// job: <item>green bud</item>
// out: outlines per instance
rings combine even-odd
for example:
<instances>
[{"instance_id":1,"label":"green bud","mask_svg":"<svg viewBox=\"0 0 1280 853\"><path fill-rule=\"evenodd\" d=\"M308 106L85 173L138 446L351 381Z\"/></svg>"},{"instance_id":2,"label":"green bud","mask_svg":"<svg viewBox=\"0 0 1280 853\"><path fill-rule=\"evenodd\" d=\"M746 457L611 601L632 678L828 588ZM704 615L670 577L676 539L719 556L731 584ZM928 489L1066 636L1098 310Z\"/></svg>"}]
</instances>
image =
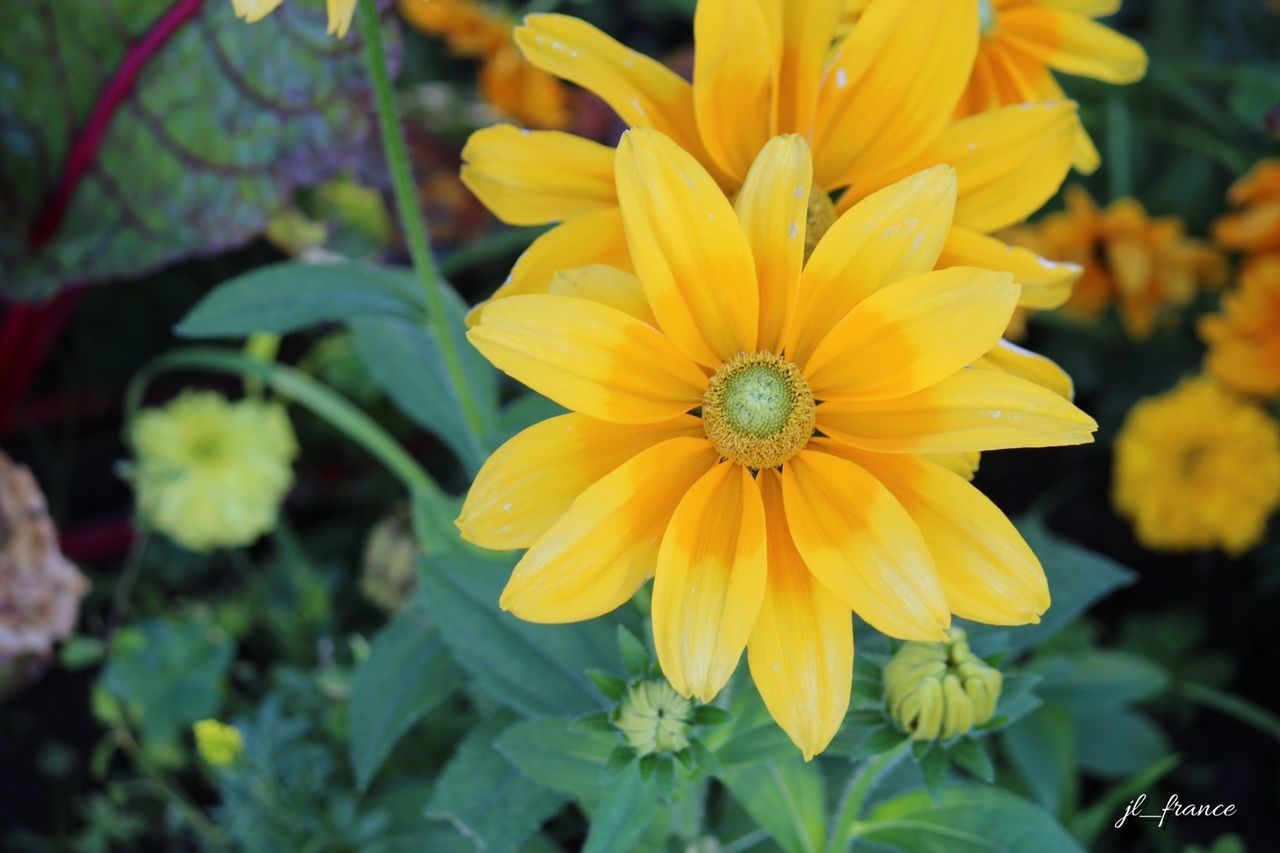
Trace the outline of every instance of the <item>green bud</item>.
<instances>
[{"instance_id":1,"label":"green bud","mask_svg":"<svg viewBox=\"0 0 1280 853\"><path fill-rule=\"evenodd\" d=\"M679 694L662 678L631 683L622 699L614 723L626 741L641 757L658 753L676 753L690 746L689 731L694 715L694 703Z\"/></svg>"},{"instance_id":2,"label":"green bud","mask_svg":"<svg viewBox=\"0 0 1280 853\"><path fill-rule=\"evenodd\" d=\"M885 699L890 715L901 729L917 741L948 740L963 735L992 718L998 702L1002 684L1002 675L971 652L963 631L953 628L946 643L927 643L909 642L903 645L884 669Z\"/></svg>"}]
</instances>

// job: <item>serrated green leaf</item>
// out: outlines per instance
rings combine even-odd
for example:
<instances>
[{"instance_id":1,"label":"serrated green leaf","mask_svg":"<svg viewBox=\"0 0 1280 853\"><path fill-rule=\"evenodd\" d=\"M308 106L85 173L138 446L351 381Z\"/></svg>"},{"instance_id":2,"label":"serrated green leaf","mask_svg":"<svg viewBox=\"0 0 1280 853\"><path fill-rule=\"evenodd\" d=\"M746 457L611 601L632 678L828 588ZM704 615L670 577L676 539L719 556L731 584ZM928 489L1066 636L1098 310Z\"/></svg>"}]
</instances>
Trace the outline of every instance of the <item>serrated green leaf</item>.
<instances>
[{"instance_id":1,"label":"serrated green leaf","mask_svg":"<svg viewBox=\"0 0 1280 853\"><path fill-rule=\"evenodd\" d=\"M637 758L637 754L634 748L624 745L619 745L610 754L607 761L606 770L612 773L620 770L628 765Z\"/></svg>"},{"instance_id":2,"label":"serrated green leaf","mask_svg":"<svg viewBox=\"0 0 1280 853\"><path fill-rule=\"evenodd\" d=\"M995 777L994 767L991 758L983 742L970 738L962 738L950 748L950 758L956 765L981 781L992 783Z\"/></svg>"},{"instance_id":3,"label":"serrated green leaf","mask_svg":"<svg viewBox=\"0 0 1280 853\"><path fill-rule=\"evenodd\" d=\"M179 336L198 339L244 337L257 333L287 333L322 323L346 322L359 317L389 317L417 323L425 322L426 310L421 284L399 271L358 263L319 264L293 261L263 267L224 282L202 299L179 324L175 331Z\"/></svg>"},{"instance_id":4,"label":"serrated green leaf","mask_svg":"<svg viewBox=\"0 0 1280 853\"><path fill-rule=\"evenodd\" d=\"M626 682L610 673L599 670L593 670L586 673L597 689L607 698L619 703L626 694L627 686Z\"/></svg>"},{"instance_id":5,"label":"serrated green leaf","mask_svg":"<svg viewBox=\"0 0 1280 853\"><path fill-rule=\"evenodd\" d=\"M658 760L658 756L652 752L641 757L639 761L639 769L641 778L646 781L650 779L656 768Z\"/></svg>"},{"instance_id":6,"label":"serrated green leaf","mask_svg":"<svg viewBox=\"0 0 1280 853\"><path fill-rule=\"evenodd\" d=\"M617 730L609 714L602 711L575 718L570 725L575 731L592 732L599 732L616 734Z\"/></svg>"},{"instance_id":7,"label":"serrated green leaf","mask_svg":"<svg viewBox=\"0 0 1280 853\"><path fill-rule=\"evenodd\" d=\"M547 718L517 722L510 727L497 738L496 748L529 777L548 787L582 800L598 799L605 783L606 773L616 749L626 749L618 746L616 735L582 730L565 718ZM628 763L635 756L633 751L623 763Z\"/></svg>"},{"instance_id":8,"label":"serrated green leaf","mask_svg":"<svg viewBox=\"0 0 1280 853\"><path fill-rule=\"evenodd\" d=\"M462 675L440 640L426 602L411 601L373 640L369 656L355 671L352 683L349 726L349 749L358 787L364 791L399 738L429 711L445 700L460 684Z\"/></svg>"},{"instance_id":9,"label":"serrated green leaf","mask_svg":"<svg viewBox=\"0 0 1280 853\"><path fill-rule=\"evenodd\" d=\"M428 818L447 820L480 849L506 851L513 850L535 833L542 824L559 810L567 800L565 796L530 779L495 749L495 740L514 720L505 713L488 720L472 731L460 745L441 776L424 813Z\"/></svg>"},{"instance_id":10,"label":"serrated green leaf","mask_svg":"<svg viewBox=\"0 0 1280 853\"><path fill-rule=\"evenodd\" d=\"M9 298L44 298L63 285L128 278L186 257L241 245L258 234L296 188L313 185L354 164L371 128L367 76L355 32L342 41L325 36L326 13L319 2L289 2L252 27L237 19L230 2L135 0L86 4L44 0L29 3L0 33L0 153L6 190L0 202L0 287Z\"/></svg>"}]
</instances>

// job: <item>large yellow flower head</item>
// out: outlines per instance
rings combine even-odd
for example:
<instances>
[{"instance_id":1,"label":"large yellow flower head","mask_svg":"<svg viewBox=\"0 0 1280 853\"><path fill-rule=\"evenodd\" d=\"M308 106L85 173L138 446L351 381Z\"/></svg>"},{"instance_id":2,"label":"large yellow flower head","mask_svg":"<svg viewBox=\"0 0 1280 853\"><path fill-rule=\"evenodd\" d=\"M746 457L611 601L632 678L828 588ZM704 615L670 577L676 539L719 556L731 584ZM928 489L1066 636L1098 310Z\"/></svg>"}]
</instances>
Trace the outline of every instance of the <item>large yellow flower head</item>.
<instances>
[{"instance_id":1,"label":"large yellow flower head","mask_svg":"<svg viewBox=\"0 0 1280 853\"><path fill-rule=\"evenodd\" d=\"M523 60L511 34L516 23L506 13L475 0L399 0L399 10L408 22L422 31L443 37L456 55L481 59L480 84L485 99L500 112L530 127L559 128L569 125L568 92L558 80Z\"/></svg>"},{"instance_id":2,"label":"large yellow flower head","mask_svg":"<svg viewBox=\"0 0 1280 853\"><path fill-rule=\"evenodd\" d=\"M1226 279L1226 264L1223 255L1205 242L1186 236L1184 225L1178 217L1150 217L1139 201L1122 198L1101 211L1082 187L1071 187L1066 194L1066 209L1043 218L1033 226L1022 226L1005 233L1006 238L1054 258L1074 261L1084 268L1065 310L1092 320L1115 303L1127 333L1136 340L1150 337L1167 308L1188 303L1204 288L1220 286Z\"/></svg>"},{"instance_id":3,"label":"large yellow flower head","mask_svg":"<svg viewBox=\"0 0 1280 853\"><path fill-rule=\"evenodd\" d=\"M358 0L326 0L328 19L327 33L342 38L347 34L356 11ZM236 16L243 19L248 23L256 23L272 13L284 0L231 0Z\"/></svg>"},{"instance_id":4,"label":"large yellow flower head","mask_svg":"<svg viewBox=\"0 0 1280 853\"><path fill-rule=\"evenodd\" d=\"M1223 247L1253 255L1280 253L1280 160L1263 160L1229 189L1227 197L1229 202L1239 209L1218 219L1213 225L1213 236L1216 242Z\"/></svg>"},{"instance_id":5,"label":"large yellow flower head","mask_svg":"<svg viewBox=\"0 0 1280 853\"><path fill-rule=\"evenodd\" d=\"M1148 58L1141 45L1093 20L1119 12L1122 0L979 0L979 50L968 87L957 108L960 116L975 115L1010 104L1062 100L1066 97L1052 72L1056 71L1115 84L1129 84L1140 80L1146 73ZM1075 164L1082 172L1091 173L1100 165L1100 156L1082 125L1077 125Z\"/></svg>"},{"instance_id":6,"label":"large yellow flower head","mask_svg":"<svg viewBox=\"0 0 1280 853\"><path fill-rule=\"evenodd\" d=\"M1224 297L1221 314L1203 317L1198 330L1209 348L1205 364L1209 371L1223 383L1240 392L1268 397L1280 396L1280 254L1259 257L1242 269L1238 288Z\"/></svg>"},{"instance_id":7,"label":"large yellow flower head","mask_svg":"<svg viewBox=\"0 0 1280 853\"><path fill-rule=\"evenodd\" d=\"M286 413L281 405L253 400L230 402L214 392L189 392L163 407L145 410L136 419L131 434L136 458L130 472L136 495L141 522L168 535L184 547L197 551L248 544L276 526L280 504L293 479L291 464L297 453L297 444Z\"/></svg>"},{"instance_id":8,"label":"large yellow flower head","mask_svg":"<svg viewBox=\"0 0 1280 853\"><path fill-rule=\"evenodd\" d=\"M954 222L940 254L940 266L970 265L1015 272L1024 304L1043 309L1063 303L1079 270L1074 265L1050 263L987 235L1028 217L1056 192L1071 165L1076 121L1074 104L1066 101L998 110L958 122L952 119L977 55L978 0L876 0L848 35L837 37L843 0L699 0L694 19L695 59L692 85L655 60L629 49L583 21L563 15L530 15L514 37L531 63L597 94L630 126L656 128L689 152L731 198L739 191L757 154L772 136L794 133L804 137L812 151L814 192L810 196L815 222L828 221L880 188L935 164L950 164L957 171L958 193ZM545 292L556 271L598 263L631 270L615 186L613 152L606 146L567 134L497 126L475 132L464 150L463 180L502 221L517 225L560 223L526 250L497 296Z\"/></svg>"},{"instance_id":9,"label":"large yellow flower head","mask_svg":"<svg viewBox=\"0 0 1280 853\"><path fill-rule=\"evenodd\" d=\"M1058 394L998 370L968 367L994 346L1018 301L1019 288L1010 274L962 267L934 271L955 212L956 172L938 166L878 191L845 212L804 260L813 167L806 142L793 134L766 143L732 203L696 159L655 129L627 132L617 150L617 196L635 274L597 266L561 278L561 293L511 296L485 305L468 337L495 366L572 411L527 429L499 449L480 471L457 521L464 538L489 549L527 548L501 597L502 607L529 621L566 622L592 618L620 606L651 576L654 642L664 674L681 694L709 701L726 682L746 646L754 679L772 714L808 757L824 749L839 726L849 702L852 656L851 610L891 637L922 640L945 639L951 614L1002 625L1035 622L1050 602L1043 571L1007 518L962 477L920 456L1088 442L1095 423Z\"/></svg>"},{"instance_id":10,"label":"large yellow flower head","mask_svg":"<svg viewBox=\"0 0 1280 853\"><path fill-rule=\"evenodd\" d=\"M1248 550L1263 538L1267 518L1280 502L1280 426L1261 409L1230 394L1209 378L1186 380L1170 392L1141 401L1131 411L1115 445L1113 500L1118 511L1132 521L1137 539L1151 549L1168 551L1220 549L1235 555Z\"/></svg>"}]
</instances>

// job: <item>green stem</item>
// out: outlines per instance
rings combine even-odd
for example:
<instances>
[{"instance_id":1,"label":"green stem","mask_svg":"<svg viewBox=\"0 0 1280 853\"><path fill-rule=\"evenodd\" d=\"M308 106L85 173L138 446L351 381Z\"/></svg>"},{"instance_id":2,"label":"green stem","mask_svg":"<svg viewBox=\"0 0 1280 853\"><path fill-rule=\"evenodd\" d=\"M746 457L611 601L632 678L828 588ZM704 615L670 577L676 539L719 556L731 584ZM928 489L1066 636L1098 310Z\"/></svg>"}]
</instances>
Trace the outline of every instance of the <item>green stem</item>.
<instances>
[{"instance_id":1,"label":"green stem","mask_svg":"<svg viewBox=\"0 0 1280 853\"><path fill-rule=\"evenodd\" d=\"M828 849L832 851L846 851L859 833L862 826L859 819L869 795L878 783L907 753L910 747L910 741L905 741L898 746L867 759L856 769L846 789L834 824L832 837Z\"/></svg>"},{"instance_id":2,"label":"green stem","mask_svg":"<svg viewBox=\"0 0 1280 853\"><path fill-rule=\"evenodd\" d=\"M388 69L388 65L376 0L359 0L359 23L374 93L380 129L400 220L413 265L423 285L431 324L439 342L446 369L457 391L464 418L476 439L485 435L484 424L464 371L461 356L462 343L448 318L443 290L445 283L431 251L426 224L422 215Z\"/></svg>"},{"instance_id":3,"label":"green stem","mask_svg":"<svg viewBox=\"0 0 1280 853\"><path fill-rule=\"evenodd\" d=\"M1107 157L1105 164L1108 171L1110 202L1131 196L1133 183L1132 168L1132 130L1129 114L1124 100L1120 96L1112 95L1105 102L1107 133L1106 143Z\"/></svg>"},{"instance_id":4,"label":"green stem","mask_svg":"<svg viewBox=\"0 0 1280 853\"><path fill-rule=\"evenodd\" d=\"M234 351L216 348L189 348L170 353L152 362L139 371L126 393L125 402L126 425L132 424L147 384L155 376L166 371L183 369L248 376L258 379L283 397L302 406L347 436L376 458L412 492L416 491L442 497L444 493L419 464L397 442L366 414L332 390L293 368L284 365L259 361Z\"/></svg>"},{"instance_id":5,"label":"green stem","mask_svg":"<svg viewBox=\"0 0 1280 853\"><path fill-rule=\"evenodd\" d=\"M1232 694L1201 684L1189 682L1179 682L1174 687L1174 693L1192 701L1232 717L1253 727L1280 742L1280 719L1266 710Z\"/></svg>"}]
</instances>

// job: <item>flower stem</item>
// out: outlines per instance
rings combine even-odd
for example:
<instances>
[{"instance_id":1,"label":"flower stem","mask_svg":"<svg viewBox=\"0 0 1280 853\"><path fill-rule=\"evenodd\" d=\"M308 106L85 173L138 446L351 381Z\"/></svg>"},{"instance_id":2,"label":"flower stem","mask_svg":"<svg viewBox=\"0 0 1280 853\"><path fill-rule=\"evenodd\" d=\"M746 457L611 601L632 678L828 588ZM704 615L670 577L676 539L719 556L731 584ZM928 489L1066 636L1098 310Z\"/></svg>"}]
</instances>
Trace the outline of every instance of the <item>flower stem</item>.
<instances>
[{"instance_id":1,"label":"flower stem","mask_svg":"<svg viewBox=\"0 0 1280 853\"><path fill-rule=\"evenodd\" d=\"M449 321L443 290L446 285L431 250L426 223L422 215L388 69L388 64L376 0L359 0L359 24L374 93L379 124L399 217L414 268L423 285L431 325L438 340L447 372L456 388L464 419L475 436L482 439L485 431L480 413L463 369L459 336Z\"/></svg>"},{"instance_id":2,"label":"flower stem","mask_svg":"<svg viewBox=\"0 0 1280 853\"><path fill-rule=\"evenodd\" d=\"M1175 693L1187 699L1241 721L1280 742L1280 719L1264 709L1237 696L1205 685L1191 682L1180 682L1173 687Z\"/></svg>"}]
</instances>

